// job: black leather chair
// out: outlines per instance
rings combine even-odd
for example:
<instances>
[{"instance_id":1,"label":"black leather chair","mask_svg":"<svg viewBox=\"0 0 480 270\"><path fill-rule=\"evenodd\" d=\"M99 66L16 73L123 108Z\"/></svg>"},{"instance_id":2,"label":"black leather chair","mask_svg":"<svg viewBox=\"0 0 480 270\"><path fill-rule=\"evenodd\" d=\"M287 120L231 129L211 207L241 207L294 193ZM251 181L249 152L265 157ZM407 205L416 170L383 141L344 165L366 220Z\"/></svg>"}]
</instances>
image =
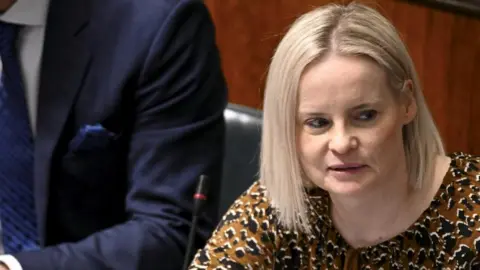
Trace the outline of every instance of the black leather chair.
<instances>
[{"instance_id":1,"label":"black leather chair","mask_svg":"<svg viewBox=\"0 0 480 270\"><path fill-rule=\"evenodd\" d=\"M262 111L244 106L230 103L224 112L226 123L226 142L221 192L220 200L219 215L222 217L234 201L258 178L259 164L259 155L261 135L262 117Z\"/></svg>"}]
</instances>

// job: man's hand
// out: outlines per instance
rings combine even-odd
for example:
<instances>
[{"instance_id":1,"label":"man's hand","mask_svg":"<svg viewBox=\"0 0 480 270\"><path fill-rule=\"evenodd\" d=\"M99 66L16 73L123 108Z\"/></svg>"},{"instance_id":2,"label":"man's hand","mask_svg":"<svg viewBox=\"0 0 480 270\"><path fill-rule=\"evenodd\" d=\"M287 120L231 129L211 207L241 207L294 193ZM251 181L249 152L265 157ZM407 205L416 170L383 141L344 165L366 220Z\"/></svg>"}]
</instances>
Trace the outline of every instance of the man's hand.
<instances>
[{"instance_id":1,"label":"man's hand","mask_svg":"<svg viewBox=\"0 0 480 270\"><path fill-rule=\"evenodd\" d=\"M9 269L5 264L1 263L0 264L0 270L9 270Z\"/></svg>"}]
</instances>

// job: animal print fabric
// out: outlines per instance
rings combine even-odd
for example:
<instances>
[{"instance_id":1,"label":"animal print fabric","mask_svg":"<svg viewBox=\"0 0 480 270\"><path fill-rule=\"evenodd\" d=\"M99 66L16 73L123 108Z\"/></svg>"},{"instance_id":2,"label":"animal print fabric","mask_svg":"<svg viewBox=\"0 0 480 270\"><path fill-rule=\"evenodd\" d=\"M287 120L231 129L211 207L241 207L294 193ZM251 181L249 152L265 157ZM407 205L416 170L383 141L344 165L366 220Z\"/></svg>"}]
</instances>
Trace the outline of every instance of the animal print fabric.
<instances>
[{"instance_id":1,"label":"animal print fabric","mask_svg":"<svg viewBox=\"0 0 480 270\"><path fill-rule=\"evenodd\" d=\"M235 201L214 232L204 249L198 251L189 269L409 269L480 269L480 157L459 153L450 154L452 162L441 186L430 206L417 221L408 230L397 236L378 245L359 249L354 249L348 245L334 227L329 215L328 195L320 189L308 193L308 213L314 229L312 235L285 229L276 221L276 212L270 204L264 187L256 181L241 197Z\"/></svg>"}]
</instances>

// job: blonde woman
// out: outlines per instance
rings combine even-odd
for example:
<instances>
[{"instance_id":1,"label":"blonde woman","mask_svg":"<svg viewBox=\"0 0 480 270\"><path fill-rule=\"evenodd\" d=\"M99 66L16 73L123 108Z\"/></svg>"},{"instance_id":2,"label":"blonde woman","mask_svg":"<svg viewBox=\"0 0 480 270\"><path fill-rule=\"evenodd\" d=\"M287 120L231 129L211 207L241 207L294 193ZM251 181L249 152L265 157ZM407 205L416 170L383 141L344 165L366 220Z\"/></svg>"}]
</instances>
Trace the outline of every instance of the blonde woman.
<instances>
[{"instance_id":1,"label":"blonde woman","mask_svg":"<svg viewBox=\"0 0 480 270\"><path fill-rule=\"evenodd\" d=\"M271 64L265 91L260 180L233 204L203 250L198 251L190 269L480 269L480 185L479 158L463 153L445 154L441 139L424 99L413 63L395 28L374 9L353 3L344 6L331 4L311 11L297 20L278 46Z\"/></svg>"}]
</instances>

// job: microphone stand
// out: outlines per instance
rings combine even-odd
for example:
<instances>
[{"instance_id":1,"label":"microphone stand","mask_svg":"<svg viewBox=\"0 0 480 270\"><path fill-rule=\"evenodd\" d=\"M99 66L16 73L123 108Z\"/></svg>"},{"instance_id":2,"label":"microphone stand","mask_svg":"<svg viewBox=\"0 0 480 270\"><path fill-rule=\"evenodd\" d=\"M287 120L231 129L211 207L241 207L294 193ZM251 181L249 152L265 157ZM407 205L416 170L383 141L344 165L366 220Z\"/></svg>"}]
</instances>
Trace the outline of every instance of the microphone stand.
<instances>
[{"instance_id":1,"label":"microphone stand","mask_svg":"<svg viewBox=\"0 0 480 270\"><path fill-rule=\"evenodd\" d=\"M198 218L201 213L204 204L207 199L207 187L208 177L205 175L201 175L198 183L196 191L193 197L194 199L194 206L193 210L192 223L190 228L184 261L182 269L187 270L191 262L193 254L193 249L195 245L195 240Z\"/></svg>"}]
</instances>

